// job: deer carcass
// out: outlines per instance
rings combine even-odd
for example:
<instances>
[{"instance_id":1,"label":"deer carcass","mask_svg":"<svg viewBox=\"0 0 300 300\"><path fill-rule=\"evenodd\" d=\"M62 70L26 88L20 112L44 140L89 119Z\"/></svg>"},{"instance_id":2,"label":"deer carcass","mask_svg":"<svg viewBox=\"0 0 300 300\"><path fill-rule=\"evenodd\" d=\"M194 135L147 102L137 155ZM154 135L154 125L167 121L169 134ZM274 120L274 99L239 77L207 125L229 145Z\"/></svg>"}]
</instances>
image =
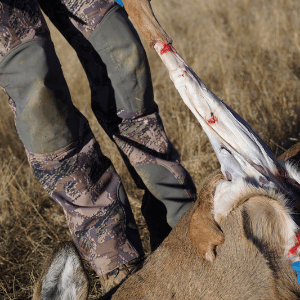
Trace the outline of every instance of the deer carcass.
<instances>
[{"instance_id":1,"label":"deer carcass","mask_svg":"<svg viewBox=\"0 0 300 300\"><path fill-rule=\"evenodd\" d=\"M177 224L170 234L155 252L148 257L142 269L127 279L111 297L116 300L147 299L152 300L185 299L190 300L197 299L299 299L300 289L292 263L299 260L300 237L297 233L297 204L300 198L300 178L298 170L293 164L293 157L298 159L300 148L299 144L284 155L285 160L277 160L267 146L243 119L228 107L206 87L170 44L171 40L161 28L152 14L151 8L147 0L124 0L125 7L151 46L153 46L170 72L170 76L184 101L196 116L209 138L220 162L222 168L207 178L200 191L196 202ZM72 262L80 259L71 242L60 246L48 263L37 285L34 299L87 299L87 279L80 265Z\"/></svg>"}]
</instances>

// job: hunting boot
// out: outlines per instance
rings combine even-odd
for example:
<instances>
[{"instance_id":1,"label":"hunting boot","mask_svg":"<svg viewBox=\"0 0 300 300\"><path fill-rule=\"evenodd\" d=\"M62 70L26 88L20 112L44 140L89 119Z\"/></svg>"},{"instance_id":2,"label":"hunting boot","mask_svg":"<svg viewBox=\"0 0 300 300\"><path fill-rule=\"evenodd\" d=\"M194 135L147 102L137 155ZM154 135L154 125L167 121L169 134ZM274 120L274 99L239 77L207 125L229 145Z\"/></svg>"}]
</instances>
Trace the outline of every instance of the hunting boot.
<instances>
[{"instance_id":1,"label":"hunting boot","mask_svg":"<svg viewBox=\"0 0 300 300\"><path fill-rule=\"evenodd\" d=\"M144 261L144 257L139 257L115 269L107 274L106 274L99 276L100 281L103 292L104 293L106 297L110 295L115 292L120 285L131 275L135 273L142 268Z\"/></svg>"}]
</instances>

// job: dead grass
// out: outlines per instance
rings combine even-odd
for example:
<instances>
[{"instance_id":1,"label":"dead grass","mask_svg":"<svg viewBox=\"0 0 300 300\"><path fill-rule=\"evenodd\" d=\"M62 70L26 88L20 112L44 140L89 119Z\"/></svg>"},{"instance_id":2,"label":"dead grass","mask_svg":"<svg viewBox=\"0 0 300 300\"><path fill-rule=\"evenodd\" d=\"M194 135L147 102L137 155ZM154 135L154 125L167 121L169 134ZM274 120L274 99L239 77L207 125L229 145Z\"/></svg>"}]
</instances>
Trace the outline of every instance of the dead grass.
<instances>
[{"instance_id":1,"label":"dead grass","mask_svg":"<svg viewBox=\"0 0 300 300\"><path fill-rule=\"evenodd\" d=\"M153 8L161 24L173 38L175 47L209 88L234 109L253 127L278 155L295 141L299 139L300 46L299 27L300 4L298 0L209 0L186 0L184 6L180 0L161 1L151 0ZM61 241L70 239L62 211L48 196L34 177L27 163L23 148L14 127L12 114L6 101L6 96L1 93L0 112L0 287L0 298L7 299L29 299L32 293L32 287L37 277L40 264L48 253ZM156 100L168 135L181 154L183 164L191 174L197 186L210 172L218 167L217 161L205 136L195 118L184 105L168 77L167 72L154 51L148 50L148 56L150 61ZM139 209L142 192L137 190L120 158L118 151L99 126L90 109L90 93L86 78L74 52L51 25L52 36L75 104L87 117L104 153L112 160L123 181L142 232L145 248L150 251L144 222L139 213ZM91 299L96 299L99 294L99 285L94 274L90 271L91 281Z\"/></svg>"}]
</instances>

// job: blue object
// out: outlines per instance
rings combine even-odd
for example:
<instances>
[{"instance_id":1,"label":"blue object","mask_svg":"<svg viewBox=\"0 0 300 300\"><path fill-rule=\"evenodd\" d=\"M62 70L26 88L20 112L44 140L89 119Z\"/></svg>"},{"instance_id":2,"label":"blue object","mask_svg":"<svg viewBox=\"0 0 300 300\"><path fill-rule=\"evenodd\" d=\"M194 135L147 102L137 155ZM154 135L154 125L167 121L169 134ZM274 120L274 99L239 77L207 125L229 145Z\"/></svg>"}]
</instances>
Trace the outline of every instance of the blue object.
<instances>
[{"instance_id":1,"label":"blue object","mask_svg":"<svg viewBox=\"0 0 300 300\"><path fill-rule=\"evenodd\" d=\"M122 0L115 0L119 5L123 6Z\"/></svg>"},{"instance_id":2,"label":"blue object","mask_svg":"<svg viewBox=\"0 0 300 300\"><path fill-rule=\"evenodd\" d=\"M299 285L300 283L300 261L299 261L297 262L296 262L292 264L292 268L297 272L297 278Z\"/></svg>"}]
</instances>

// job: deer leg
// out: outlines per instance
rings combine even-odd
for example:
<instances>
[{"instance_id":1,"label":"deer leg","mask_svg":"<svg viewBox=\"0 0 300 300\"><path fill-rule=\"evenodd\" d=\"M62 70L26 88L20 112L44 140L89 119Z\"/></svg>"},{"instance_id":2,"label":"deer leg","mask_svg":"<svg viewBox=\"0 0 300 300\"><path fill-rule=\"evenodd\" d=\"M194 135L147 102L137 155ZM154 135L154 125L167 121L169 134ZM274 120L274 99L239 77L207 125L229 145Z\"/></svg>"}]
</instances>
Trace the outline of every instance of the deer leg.
<instances>
[{"instance_id":1,"label":"deer leg","mask_svg":"<svg viewBox=\"0 0 300 300\"><path fill-rule=\"evenodd\" d=\"M124 6L129 16L137 26L140 31L150 47L152 48L156 42L161 42L167 44L171 44L172 40L163 29L158 22L153 13L149 0L123 0Z\"/></svg>"}]
</instances>

